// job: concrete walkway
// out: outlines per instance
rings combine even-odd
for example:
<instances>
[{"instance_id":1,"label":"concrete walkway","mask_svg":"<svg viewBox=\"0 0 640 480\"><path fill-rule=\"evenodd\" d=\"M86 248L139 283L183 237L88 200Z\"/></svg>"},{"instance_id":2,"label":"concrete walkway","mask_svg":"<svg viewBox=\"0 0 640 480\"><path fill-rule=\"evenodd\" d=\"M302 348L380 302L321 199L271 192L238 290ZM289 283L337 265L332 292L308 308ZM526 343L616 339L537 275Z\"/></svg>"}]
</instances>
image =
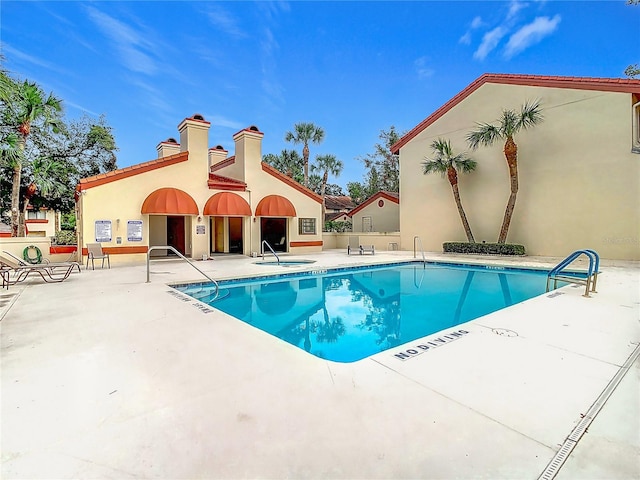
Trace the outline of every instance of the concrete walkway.
<instances>
[{"instance_id":1,"label":"concrete walkway","mask_svg":"<svg viewBox=\"0 0 640 480\"><path fill-rule=\"evenodd\" d=\"M146 266L119 266L74 274L62 284L44 284L36 279L0 294L1 383L1 478L111 479L144 478L395 479L540 478L558 453L568 449L565 441L586 416L597 413L562 465L548 469L545 478L576 479L640 479L640 360L632 361L640 341L640 265L630 262L603 262L597 292L592 298L582 298L583 288L563 287L558 295L546 294L459 326L467 332L461 338L403 361L395 355L436 338L442 333L349 364L324 361L220 312L170 294L166 284L200 279L199 274L182 262L166 261L152 263L151 283L146 283ZM248 257L221 257L196 264L217 279L282 272L282 267L257 265ZM412 258L407 252L382 252L372 256L346 256L342 250L295 258L315 258L316 264L287 268L288 272L341 265L393 261ZM520 259L473 256L461 260L505 265L552 266L558 259L524 257ZM457 261L457 256L432 254L427 259Z\"/></svg>"}]
</instances>

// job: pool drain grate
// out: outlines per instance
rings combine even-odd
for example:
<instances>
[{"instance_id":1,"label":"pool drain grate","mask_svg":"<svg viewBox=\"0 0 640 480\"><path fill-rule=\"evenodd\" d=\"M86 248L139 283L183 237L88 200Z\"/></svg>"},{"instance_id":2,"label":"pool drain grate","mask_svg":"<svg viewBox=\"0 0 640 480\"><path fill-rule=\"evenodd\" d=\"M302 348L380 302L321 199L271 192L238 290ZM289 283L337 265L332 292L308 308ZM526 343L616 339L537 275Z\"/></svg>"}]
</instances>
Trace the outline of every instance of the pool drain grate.
<instances>
[{"instance_id":1,"label":"pool drain grate","mask_svg":"<svg viewBox=\"0 0 640 480\"><path fill-rule=\"evenodd\" d=\"M640 355L640 343L634 350L607 385L603 391L572 431L540 476L538 480L552 480L556 475L588 428L627 372Z\"/></svg>"}]
</instances>

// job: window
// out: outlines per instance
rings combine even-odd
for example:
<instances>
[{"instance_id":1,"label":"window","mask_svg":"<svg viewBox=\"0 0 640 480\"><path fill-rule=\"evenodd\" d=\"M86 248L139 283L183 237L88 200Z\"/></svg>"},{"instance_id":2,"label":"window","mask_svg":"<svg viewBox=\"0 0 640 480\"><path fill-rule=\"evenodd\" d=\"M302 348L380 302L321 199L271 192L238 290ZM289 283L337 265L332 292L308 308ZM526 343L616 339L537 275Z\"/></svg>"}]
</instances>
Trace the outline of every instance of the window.
<instances>
[{"instance_id":1,"label":"window","mask_svg":"<svg viewBox=\"0 0 640 480\"><path fill-rule=\"evenodd\" d=\"M316 234L316 218L300 218L299 223L299 234L304 235L312 235Z\"/></svg>"},{"instance_id":2,"label":"window","mask_svg":"<svg viewBox=\"0 0 640 480\"><path fill-rule=\"evenodd\" d=\"M33 210L27 210L27 219L30 220L36 220L34 219L42 220L46 219L46 210L35 210L31 209Z\"/></svg>"}]
</instances>

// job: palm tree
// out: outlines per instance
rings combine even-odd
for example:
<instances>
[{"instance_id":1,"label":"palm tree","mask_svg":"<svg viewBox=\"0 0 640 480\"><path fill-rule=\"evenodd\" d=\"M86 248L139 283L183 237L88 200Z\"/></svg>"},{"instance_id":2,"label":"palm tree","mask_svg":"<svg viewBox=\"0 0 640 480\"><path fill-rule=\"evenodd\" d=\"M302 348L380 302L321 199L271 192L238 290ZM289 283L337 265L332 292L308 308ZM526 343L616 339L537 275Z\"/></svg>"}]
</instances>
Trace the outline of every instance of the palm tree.
<instances>
[{"instance_id":1,"label":"palm tree","mask_svg":"<svg viewBox=\"0 0 640 480\"><path fill-rule=\"evenodd\" d=\"M476 129L467 135L467 140L471 148L475 150L480 145L489 146L498 140L505 140L503 151L509 168L510 186L511 191L504 215L503 221L497 243L505 243L517 197L518 183L517 146L513 138L516 133L541 123L543 119L540 102L536 101L532 103L526 102L521 108L520 112L513 110L503 110L502 115L496 125L484 123L478 123Z\"/></svg>"},{"instance_id":2,"label":"palm tree","mask_svg":"<svg viewBox=\"0 0 640 480\"><path fill-rule=\"evenodd\" d=\"M325 133L323 129L311 123L299 123L294 125L293 131L285 133L285 141L294 143L295 144L303 144L304 176L304 185L308 188L309 158L309 142L317 144L321 143L323 141Z\"/></svg>"},{"instance_id":3,"label":"palm tree","mask_svg":"<svg viewBox=\"0 0 640 480\"><path fill-rule=\"evenodd\" d=\"M446 174L451 186L454 198L469 243L475 243L473 235L461 202L458 186L458 170L465 173L472 172L476 168L477 162L462 153L455 155L454 154L449 140L437 139L430 145L435 155L433 159L424 161L423 164L423 174L437 173Z\"/></svg>"},{"instance_id":4,"label":"palm tree","mask_svg":"<svg viewBox=\"0 0 640 480\"><path fill-rule=\"evenodd\" d=\"M289 177L299 182L302 180L302 164L303 160L296 150L291 150L283 149L279 155L273 154L267 154L263 156L263 161Z\"/></svg>"},{"instance_id":5,"label":"palm tree","mask_svg":"<svg viewBox=\"0 0 640 480\"><path fill-rule=\"evenodd\" d=\"M55 133L59 129L59 116L62 111L61 101L52 94L47 96L41 88L36 84L25 80L23 83L14 83L14 87L6 99L3 98L13 118L13 122L18 134L18 147L20 151L24 152L26 141L31 131L31 127L34 122L41 121L44 127L51 127ZM13 162L11 205L12 236L24 236L24 223L19 221L19 197L23 155L19 155Z\"/></svg>"},{"instance_id":6,"label":"palm tree","mask_svg":"<svg viewBox=\"0 0 640 480\"><path fill-rule=\"evenodd\" d=\"M325 213L325 196L326 186L328 182L328 177L329 173L336 177L342 172L343 166L342 161L336 158L334 154L316 155L315 163L312 167L312 171L317 171L322 173L322 179L320 187L320 194L323 200L322 207L322 218L324 223Z\"/></svg>"}]
</instances>

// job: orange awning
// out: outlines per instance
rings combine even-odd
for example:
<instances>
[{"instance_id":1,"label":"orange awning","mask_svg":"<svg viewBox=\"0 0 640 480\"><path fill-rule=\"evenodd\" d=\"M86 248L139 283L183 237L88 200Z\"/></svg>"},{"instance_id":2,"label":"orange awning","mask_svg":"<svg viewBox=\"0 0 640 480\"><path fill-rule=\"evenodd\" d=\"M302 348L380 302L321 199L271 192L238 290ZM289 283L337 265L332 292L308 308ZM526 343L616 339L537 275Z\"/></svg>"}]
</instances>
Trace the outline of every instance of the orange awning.
<instances>
[{"instance_id":1,"label":"orange awning","mask_svg":"<svg viewBox=\"0 0 640 480\"><path fill-rule=\"evenodd\" d=\"M159 214L182 215L198 215L199 211L196 203L192 197L184 191L174 188L161 188L151 193L144 201L141 210L141 214Z\"/></svg>"},{"instance_id":2,"label":"orange awning","mask_svg":"<svg viewBox=\"0 0 640 480\"><path fill-rule=\"evenodd\" d=\"M218 216L251 216L251 209L247 201L239 195L228 192L222 192L211 196L206 203L203 210L203 215Z\"/></svg>"},{"instance_id":3,"label":"orange awning","mask_svg":"<svg viewBox=\"0 0 640 480\"><path fill-rule=\"evenodd\" d=\"M255 216L282 217L296 217L297 215L296 211L292 203L284 197L277 195L270 195L263 198L256 207Z\"/></svg>"}]
</instances>

